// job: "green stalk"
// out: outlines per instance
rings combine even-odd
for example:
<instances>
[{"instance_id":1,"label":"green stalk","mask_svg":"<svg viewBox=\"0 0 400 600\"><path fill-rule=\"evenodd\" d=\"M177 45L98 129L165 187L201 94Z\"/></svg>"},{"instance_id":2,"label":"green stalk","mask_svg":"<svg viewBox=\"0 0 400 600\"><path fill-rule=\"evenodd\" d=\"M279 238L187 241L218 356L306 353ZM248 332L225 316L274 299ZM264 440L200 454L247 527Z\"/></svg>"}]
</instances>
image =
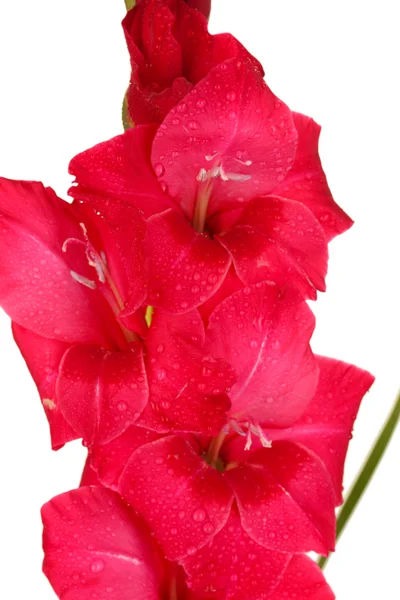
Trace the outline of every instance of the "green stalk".
<instances>
[{"instance_id":1,"label":"green stalk","mask_svg":"<svg viewBox=\"0 0 400 600\"><path fill-rule=\"evenodd\" d=\"M338 516L337 525L337 539L338 541L372 478L384 454L399 421L400 415L400 393L399 393L392 410L382 430L369 454L342 507ZM331 555L326 557L320 557L317 564L323 569Z\"/></svg>"},{"instance_id":2,"label":"green stalk","mask_svg":"<svg viewBox=\"0 0 400 600\"><path fill-rule=\"evenodd\" d=\"M135 5L135 1L137 0L125 0L125 3L127 11L129 11Z\"/></svg>"}]
</instances>

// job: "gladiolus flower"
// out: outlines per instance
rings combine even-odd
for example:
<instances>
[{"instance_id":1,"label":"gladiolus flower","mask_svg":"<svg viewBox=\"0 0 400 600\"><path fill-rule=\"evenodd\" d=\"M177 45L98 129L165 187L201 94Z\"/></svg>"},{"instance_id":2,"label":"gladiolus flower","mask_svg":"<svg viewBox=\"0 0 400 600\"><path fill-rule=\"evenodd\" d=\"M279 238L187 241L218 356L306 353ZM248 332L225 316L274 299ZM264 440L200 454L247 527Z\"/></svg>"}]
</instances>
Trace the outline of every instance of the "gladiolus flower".
<instances>
[{"instance_id":1,"label":"gladiolus flower","mask_svg":"<svg viewBox=\"0 0 400 600\"><path fill-rule=\"evenodd\" d=\"M150 230L146 243L150 264L149 303L173 313L183 313L205 302L221 287L232 261L239 279L246 285L267 280L295 285L306 298L316 298L316 289L324 290L327 265L327 241L350 226L351 221L333 201L319 160L317 147L319 128L312 120L292 112L274 96L250 61L236 59L219 64L186 96L185 101L171 110L160 127L139 126L74 158L69 167L78 184L70 190L72 196L96 206L104 196L120 203L129 203L142 210Z\"/></svg>"},{"instance_id":2,"label":"gladiolus flower","mask_svg":"<svg viewBox=\"0 0 400 600\"><path fill-rule=\"evenodd\" d=\"M87 445L107 443L140 418L142 424L158 431L186 431L213 434L223 425L230 403L226 393L235 380L235 373L225 361L215 359L203 349L205 334L201 316L195 311L180 319L161 314L155 316L152 330L145 328L143 303L146 296L146 262L143 250L145 224L136 209L127 205L124 222L112 227L91 210L83 212L61 200L50 190L37 183L1 181L0 196L0 217L2 225L0 273L0 302L14 321L13 330L14 336L36 383L50 424L53 447L57 448L74 438L81 437Z\"/></svg>"},{"instance_id":3,"label":"gladiolus flower","mask_svg":"<svg viewBox=\"0 0 400 600\"><path fill-rule=\"evenodd\" d=\"M188 435L162 436L133 427L108 445L93 449L90 461L101 482L118 491L145 519L169 560L182 562L200 594L206 592L205 585L215 590L229 588L228 574L232 572L217 566L206 578L195 574L209 572L210 556L219 556L230 538L230 552L244 560L244 553L255 555L264 566L261 590L268 592L287 567L292 555L313 550L325 554L334 549L335 531L335 506L340 504L343 465L354 419L362 398L373 382L371 374L344 363L323 357L313 358L308 345L313 325L311 313L299 296L280 292L271 286L256 284L251 290L244 289L226 300L211 314L206 338L215 355L233 361L239 376L230 393L232 404L227 425L211 442ZM235 597L239 598L243 586L247 585L246 570L238 569ZM293 327L303 335L293 342ZM164 494L156 493L161 484ZM249 403L242 403L242 393Z\"/></svg>"}]
</instances>

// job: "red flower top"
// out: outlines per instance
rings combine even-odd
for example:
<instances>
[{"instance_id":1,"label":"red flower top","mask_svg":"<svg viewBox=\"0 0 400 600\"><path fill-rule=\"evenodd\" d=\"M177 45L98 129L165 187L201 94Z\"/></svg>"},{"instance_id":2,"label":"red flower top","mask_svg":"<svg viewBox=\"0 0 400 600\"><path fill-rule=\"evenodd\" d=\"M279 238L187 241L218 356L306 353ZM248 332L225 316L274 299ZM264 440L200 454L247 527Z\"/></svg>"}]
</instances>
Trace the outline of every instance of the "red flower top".
<instances>
[{"instance_id":1,"label":"red flower top","mask_svg":"<svg viewBox=\"0 0 400 600\"><path fill-rule=\"evenodd\" d=\"M210 11L210 0L191 0L187 3L183 0L141 0L126 16L122 23L130 56L132 71L131 80L127 95L129 116L134 124L161 122L165 116L212 68L230 58L241 56L251 56L245 48L230 34L211 35L208 31L206 18ZM257 60L251 57L252 61L261 69Z\"/></svg>"}]
</instances>

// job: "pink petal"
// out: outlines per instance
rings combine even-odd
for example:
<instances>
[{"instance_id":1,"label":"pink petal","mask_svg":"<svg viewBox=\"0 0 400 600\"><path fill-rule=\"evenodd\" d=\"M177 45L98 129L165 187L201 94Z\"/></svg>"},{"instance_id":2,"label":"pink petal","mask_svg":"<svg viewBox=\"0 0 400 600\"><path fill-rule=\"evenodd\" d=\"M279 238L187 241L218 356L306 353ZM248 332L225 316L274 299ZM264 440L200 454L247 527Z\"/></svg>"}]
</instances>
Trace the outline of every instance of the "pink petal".
<instances>
[{"instance_id":1,"label":"pink petal","mask_svg":"<svg viewBox=\"0 0 400 600\"><path fill-rule=\"evenodd\" d=\"M147 234L147 226L139 211L125 202L118 202L99 196L91 199L90 205L81 203L75 206L84 223L89 219L88 234L89 239L92 243L96 234L96 250L105 260L107 271L104 286L110 286L109 277L113 288L113 300L116 304L116 312L120 318L132 315L142 306L146 298L147 292L148 267L145 252L144 241ZM90 227L90 221L95 222L97 232Z\"/></svg>"},{"instance_id":2,"label":"pink petal","mask_svg":"<svg viewBox=\"0 0 400 600\"><path fill-rule=\"evenodd\" d=\"M309 345L309 340L313 331L315 320L307 305L293 289L282 289L272 284L260 283L243 289L222 302L210 316L207 334L207 347L213 356L222 358L232 365L238 376L237 382L233 385L230 395L232 403L231 414L234 418L276 427L288 426L298 419L313 396L318 380L318 367Z\"/></svg>"},{"instance_id":3,"label":"pink petal","mask_svg":"<svg viewBox=\"0 0 400 600\"><path fill-rule=\"evenodd\" d=\"M67 422L61 412L56 397L56 382L60 363L69 346L65 343L44 338L14 323L12 327L14 339L18 346L36 385L50 426L51 441L53 450L58 450L68 442L78 438L77 434Z\"/></svg>"},{"instance_id":4,"label":"pink petal","mask_svg":"<svg viewBox=\"0 0 400 600\"><path fill-rule=\"evenodd\" d=\"M236 507L233 507L228 521L224 528L217 534L211 542L192 556L187 557L183 562L184 567L188 575L188 586L196 592L206 594L215 591L215 598L227 600L256 600L269 597L269 593L275 588L291 557L287 554L268 550L258 544L248 536L242 527Z\"/></svg>"},{"instance_id":5,"label":"pink petal","mask_svg":"<svg viewBox=\"0 0 400 600\"><path fill-rule=\"evenodd\" d=\"M127 99L129 115L133 123L140 124L157 123L161 123L170 110L179 103L186 94L192 89L193 85L183 77L176 78L171 86L160 92L156 92L151 88L148 90L142 90L140 86L133 77L127 92Z\"/></svg>"},{"instance_id":6,"label":"pink petal","mask_svg":"<svg viewBox=\"0 0 400 600\"><path fill-rule=\"evenodd\" d=\"M77 185L72 187L69 192L73 197L90 203L92 196L100 196L104 198L115 199L131 204L140 210L146 217L164 210L173 204L162 191L157 181L150 162L150 150L156 128L152 125L142 125L128 130L125 134L117 136L109 141L101 143L73 158L69 166L69 172L75 176Z\"/></svg>"},{"instance_id":7,"label":"pink petal","mask_svg":"<svg viewBox=\"0 0 400 600\"><path fill-rule=\"evenodd\" d=\"M244 211L237 226L218 239L231 253L237 273L244 283L249 285L260 281L271 280L281 285L288 283L296 286L306 298L316 299L315 288L325 292L325 279L328 259L327 242L322 228L312 213L300 203L271 196L252 201Z\"/></svg>"},{"instance_id":8,"label":"pink petal","mask_svg":"<svg viewBox=\"0 0 400 600\"><path fill-rule=\"evenodd\" d=\"M150 264L150 277L148 303L171 313L182 314L200 305L213 295L220 286L230 266L230 258L227 251L216 241L196 232L191 228L182 215L175 211L169 210L161 214L156 215L148 220L148 229L147 248Z\"/></svg>"},{"instance_id":9,"label":"pink petal","mask_svg":"<svg viewBox=\"0 0 400 600\"><path fill-rule=\"evenodd\" d=\"M79 486L81 487L90 486L102 486L102 484L98 477L97 473L93 468L91 462L91 458L89 454L86 459Z\"/></svg>"},{"instance_id":10,"label":"pink petal","mask_svg":"<svg viewBox=\"0 0 400 600\"><path fill-rule=\"evenodd\" d=\"M202 433L209 435L217 435L226 422L226 414L230 407L230 401L226 394L236 379L234 372L223 360L215 360L203 348L205 335L203 323L198 311L194 310L184 315L174 316L158 311L154 313L152 323L145 341L146 347L147 369L150 391L149 402L140 420L140 424L160 432L182 431Z\"/></svg>"},{"instance_id":11,"label":"pink petal","mask_svg":"<svg viewBox=\"0 0 400 600\"><path fill-rule=\"evenodd\" d=\"M205 16L207 18L209 17L211 9L211 0L186 0L187 4L191 7L196 9L202 12Z\"/></svg>"},{"instance_id":12,"label":"pink petal","mask_svg":"<svg viewBox=\"0 0 400 600\"><path fill-rule=\"evenodd\" d=\"M155 432L136 426L129 426L125 432L107 444L99 445L95 445L90 448L90 464L92 468L97 474L100 481L103 485L116 491L118 490L119 480L123 471L131 456L136 450L142 446L160 438L160 435Z\"/></svg>"},{"instance_id":13,"label":"pink petal","mask_svg":"<svg viewBox=\"0 0 400 600\"><path fill-rule=\"evenodd\" d=\"M234 266L231 265L222 284L209 300L198 307L200 313L205 324L208 325L209 316L221 302L239 290L243 289L244 285L237 275Z\"/></svg>"},{"instance_id":14,"label":"pink petal","mask_svg":"<svg viewBox=\"0 0 400 600\"><path fill-rule=\"evenodd\" d=\"M42 507L42 517L44 525L43 544L45 555L43 569L58 596L64 600L91 600L108 596L116 600L159 600L160 584L162 573L158 557L149 538L146 534L142 524L116 493L101 487L82 487L56 497Z\"/></svg>"},{"instance_id":15,"label":"pink petal","mask_svg":"<svg viewBox=\"0 0 400 600\"><path fill-rule=\"evenodd\" d=\"M263 74L262 66L246 49L236 38L229 34L212 35L208 32L207 21L197 12L190 7L190 3L185 4L182 0L177 1L177 16L175 24L175 34L182 48L183 71L188 80L195 84L207 76L214 67L232 58L250 59L255 67Z\"/></svg>"},{"instance_id":16,"label":"pink petal","mask_svg":"<svg viewBox=\"0 0 400 600\"><path fill-rule=\"evenodd\" d=\"M335 597L331 589L325 580L322 572L315 562L305 556L299 555L295 555L292 559L286 571L279 584L272 595L268 597L268 600L280 600L293 598L299 600L335 600Z\"/></svg>"},{"instance_id":17,"label":"pink petal","mask_svg":"<svg viewBox=\"0 0 400 600\"><path fill-rule=\"evenodd\" d=\"M314 396L303 415L290 429L267 432L271 439L285 439L292 440L307 447L323 461L331 476L336 494L336 504L342 504L342 487L344 463L353 425L362 399L373 383L374 377L369 373L352 365L330 358L317 356L317 360L320 371L319 382Z\"/></svg>"},{"instance_id":18,"label":"pink petal","mask_svg":"<svg viewBox=\"0 0 400 600\"><path fill-rule=\"evenodd\" d=\"M167 2L161 2L157 0L142 0L134 9L128 13L122 23L132 63L132 77L134 82L139 82L142 87L148 86L155 82L162 89L172 84L175 79L183 74L182 63L182 51L180 45L176 40L173 31L175 17Z\"/></svg>"},{"instance_id":19,"label":"pink petal","mask_svg":"<svg viewBox=\"0 0 400 600\"><path fill-rule=\"evenodd\" d=\"M120 491L123 496L146 520L169 560L177 560L197 551L212 539L225 524L229 516L232 500L232 492L223 480L221 474L209 466L195 451L186 439L177 436L164 438L142 447L133 454L120 480Z\"/></svg>"},{"instance_id":20,"label":"pink petal","mask_svg":"<svg viewBox=\"0 0 400 600\"><path fill-rule=\"evenodd\" d=\"M328 241L337 235L347 230L353 223L351 219L335 202L328 186L325 174L322 167L318 152L318 143L321 127L310 118L298 113L293 113L293 118L298 134L298 144L296 156L292 168L286 178L274 193L280 196L301 202L313 212L323 227Z\"/></svg>"},{"instance_id":21,"label":"pink petal","mask_svg":"<svg viewBox=\"0 0 400 600\"><path fill-rule=\"evenodd\" d=\"M93 277L94 269L88 265L84 252L71 264L69 256L61 250L67 238L82 239L82 230L75 220L70 205L57 197L53 191L36 182L22 182L0 179L0 218L2 233L0 240L0 304L14 321L41 336L66 342L105 343L108 338L104 324L110 320L110 312L100 294L79 282L70 274L72 270L84 279Z\"/></svg>"},{"instance_id":22,"label":"pink petal","mask_svg":"<svg viewBox=\"0 0 400 600\"><path fill-rule=\"evenodd\" d=\"M272 442L272 448L258 450L249 456L248 462L239 467L227 471L224 475L234 489L243 527L250 537L263 546L272 550L287 552L307 552L312 550L324 554L334 549L335 537L335 529L334 496L328 472L320 460L301 446L287 442Z\"/></svg>"},{"instance_id":23,"label":"pink petal","mask_svg":"<svg viewBox=\"0 0 400 600\"><path fill-rule=\"evenodd\" d=\"M137 420L148 400L148 390L142 350L139 344L134 344L130 350L117 352L113 352L90 346L73 346L63 357L57 382L57 394L58 404L66 420L88 445L95 443L104 444L110 441L122 433Z\"/></svg>"},{"instance_id":24,"label":"pink petal","mask_svg":"<svg viewBox=\"0 0 400 600\"><path fill-rule=\"evenodd\" d=\"M275 97L263 81L262 75L254 66L251 59L228 60L212 69L206 77L200 81L181 103L168 114L156 135L152 150L152 163L161 183L167 187L169 195L178 202L189 219L193 219L196 204L208 204L208 218L218 211L240 207L245 200L272 192L283 178L290 167L289 159L294 159L297 137L290 110ZM221 165L225 174L234 174L226 181L218 177L202 183L199 179L203 169L207 172Z\"/></svg>"}]
</instances>

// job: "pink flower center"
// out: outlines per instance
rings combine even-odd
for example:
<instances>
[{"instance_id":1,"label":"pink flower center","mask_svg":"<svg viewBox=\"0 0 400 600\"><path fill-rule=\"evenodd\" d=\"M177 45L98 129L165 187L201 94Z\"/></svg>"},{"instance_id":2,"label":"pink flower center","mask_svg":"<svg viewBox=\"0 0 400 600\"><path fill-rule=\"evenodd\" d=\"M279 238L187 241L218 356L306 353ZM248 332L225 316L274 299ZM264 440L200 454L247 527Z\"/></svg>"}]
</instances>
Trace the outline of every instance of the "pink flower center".
<instances>
[{"instance_id":1,"label":"pink flower center","mask_svg":"<svg viewBox=\"0 0 400 600\"><path fill-rule=\"evenodd\" d=\"M120 293L110 273L104 251L98 252L90 242L85 225L80 223L84 235L85 241L75 238L70 238L66 239L62 247L62 252L67 252L68 246L72 244L81 246L85 249L85 253L88 264L95 269L97 279L90 279L70 269L71 277L78 282L86 287L93 290L98 288L101 292L110 306L115 316L118 317L124 309L124 303ZM138 335L124 327L122 323L118 322L126 340L129 343L140 340Z\"/></svg>"},{"instance_id":2,"label":"pink flower center","mask_svg":"<svg viewBox=\"0 0 400 600\"><path fill-rule=\"evenodd\" d=\"M214 155L205 155L205 161L213 163L209 169L201 168L196 178L199 183L198 192L195 207L193 221L193 228L202 233L205 229L210 198L214 182L219 179L223 182L235 181L242 182L251 179L251 175L241 173L231 172L226 164L228 162L231 164L233 162L243 166L248 167L252 165L252 160L241 160L242 153L238 153L240 157L221 157L218 153Z\"/></svg>"}]
</instances>

